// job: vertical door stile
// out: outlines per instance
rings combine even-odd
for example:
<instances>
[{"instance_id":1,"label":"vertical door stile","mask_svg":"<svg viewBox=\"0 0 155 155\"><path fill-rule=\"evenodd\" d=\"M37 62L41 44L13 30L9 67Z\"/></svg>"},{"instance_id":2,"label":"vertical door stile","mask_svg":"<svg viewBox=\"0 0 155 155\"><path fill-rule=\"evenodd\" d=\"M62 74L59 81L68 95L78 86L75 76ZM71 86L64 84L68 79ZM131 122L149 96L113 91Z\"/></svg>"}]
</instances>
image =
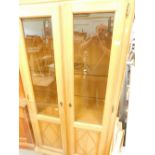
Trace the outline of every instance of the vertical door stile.
<instances>
[{"instance_id":1,"label":"vertical door stile","mask_svg":"<svg viewBox=\"0 0 155 155\"><path fill-rule=\"evenodd\" d=\"M35 140L37 145L40 146L42 142L40 134L40 132L37 119L37 112L35 104L34 105L35 101L34 92L33 93L32 83L30 75L30 71L29 70L27 57L26 52L26 48L24 39L24 35L22 22L21 20L23 19L19 19L19 25L20 33L19 31L20 36L19 41L19 60L21 76L23 81L24 89L26 93L27 100L29 113L30 114L30 118L32 125L34 133Z\"/></svg>"},{"instance_id":2,"label":"vertical door stile","mask_svg":"<svg viewBox=\"0 0 155 155\"><path fill-rule=\"evenodd\" d=\"M56 72L57 86L58 100L59 112L61 123L61 130L62 140L63 148L65 155L67 155L67 147L66 126L66 116L65 111L66 105L65 105L64 88L64 81L63 66L62 47L61 24L60 12L60 8L58 5L56 9L54 9L52 18L51 21L53 18L53 29L54 45L55 64L56 68Z\"/></svg>"},{"instance_id":3,"label":"vertical door stile","mask_svg":"<svg viewBox=\"0 0 155 155\"><path fill-rule=\"evenodd\" d=\"M63 64L65 72L65 100L66 104L67 120L67 132L68 142L67 140L68 148L68 153L69 155L73 155L74 153L74 131L73 124L74 116L73 112L74 106L74 101L73 97L74 91L73 81L74 83L73 76L73 26L72 21L73 21L71 12L71 4L63 3L62 2L61 9L62 33L61 37L62 37L63 52L64 64Z\"/></svg>"}]
</instances>

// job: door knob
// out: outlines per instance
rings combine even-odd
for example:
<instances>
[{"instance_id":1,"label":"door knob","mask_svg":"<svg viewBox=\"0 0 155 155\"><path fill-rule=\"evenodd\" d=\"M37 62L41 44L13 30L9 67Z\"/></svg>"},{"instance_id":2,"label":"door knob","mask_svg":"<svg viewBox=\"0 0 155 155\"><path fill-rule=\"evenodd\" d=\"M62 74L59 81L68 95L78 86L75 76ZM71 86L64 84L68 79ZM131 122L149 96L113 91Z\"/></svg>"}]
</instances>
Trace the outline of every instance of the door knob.
<instances>
[{"instance_id":1,"label":"door knob","mask_svg":"<svg viewBox=\"0 0 155 155\"><path fill-rule=\"evenodd\" d=\"M63 106L63 102L60 102L60 105Z\"/></svg>"}]
</instances>

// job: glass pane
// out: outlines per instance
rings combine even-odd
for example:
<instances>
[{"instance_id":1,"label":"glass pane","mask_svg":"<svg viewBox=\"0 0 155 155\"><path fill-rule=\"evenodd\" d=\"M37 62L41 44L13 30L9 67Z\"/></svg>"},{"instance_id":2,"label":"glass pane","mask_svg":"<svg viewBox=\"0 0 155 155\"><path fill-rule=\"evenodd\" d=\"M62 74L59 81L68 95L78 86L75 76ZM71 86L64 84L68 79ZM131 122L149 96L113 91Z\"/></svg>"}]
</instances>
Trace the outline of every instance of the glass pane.
<instances>
[{"instance_id":1,"label":"glass pane","mask_svg":"<svg viewBox=\"0 0 155 155\"><path fill-rule=\"evenodd\" d=\"M51 18L49 17L47 18L41 18L23 19L23 24L25 40L27 52L28 59L30 70L32 81L35 97L37 109L39 113L47 115L51 115L57 117L58 117L58 113L57 94L57 90L55 72L54 57L53 40L52 33L51 28L52 30Z\"/></svg>"},{"instance_id":2,"label":"glass pane","mask_svg":"<svg viewBox=\"0 0 155 155\"><path fill-rule=\"evenodd\" d=\"M43 145L55 148L61 149L62 147L61 132L60 125L47 122L41 121L39 121L40 131L42 139Z\"/></svg>"},{"instance_id":3,"label":"glass pane","mask_svg":"<svg viewBox=\"0 0 155 155\"><path fill-rule=\"evenodd\" d=\"M114 15L114 13L92 13L88 14L74 14L73 18L74 20L74 92L75 114L75 120L78 121L97 124L101 124L102 122L105 96L108 73L111 46Z\"/></svg>"}]
</instances>

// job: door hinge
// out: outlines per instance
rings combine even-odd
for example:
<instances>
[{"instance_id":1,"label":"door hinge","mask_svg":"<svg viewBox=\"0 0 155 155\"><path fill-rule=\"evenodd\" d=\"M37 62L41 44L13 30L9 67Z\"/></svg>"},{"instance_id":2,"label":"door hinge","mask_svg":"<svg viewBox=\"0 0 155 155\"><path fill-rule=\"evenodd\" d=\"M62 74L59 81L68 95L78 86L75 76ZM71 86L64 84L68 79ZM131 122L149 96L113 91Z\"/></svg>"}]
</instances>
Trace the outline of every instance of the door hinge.
<instances>
[{"instance_id":1,"label":"door hinge","mask_svg":"<svg viewBox=\"0 0 155 155\"><path fill-rule=\"evenodd\" d=\"M130 3L127 4L126 13L126 17L128 17L130 12Z\"/></svg>"}]
</instances>

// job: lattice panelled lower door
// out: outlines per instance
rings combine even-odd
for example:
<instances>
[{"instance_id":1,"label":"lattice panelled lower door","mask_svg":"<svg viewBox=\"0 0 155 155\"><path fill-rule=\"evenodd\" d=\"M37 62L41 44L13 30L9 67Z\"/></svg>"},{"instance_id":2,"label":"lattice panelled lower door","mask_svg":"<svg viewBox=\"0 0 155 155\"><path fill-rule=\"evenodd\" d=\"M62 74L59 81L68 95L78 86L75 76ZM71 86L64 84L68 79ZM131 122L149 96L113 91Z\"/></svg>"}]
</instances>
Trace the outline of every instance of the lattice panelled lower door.
<instances>
[{"instance_id":1,"label":"lattice panelled lower door","mask_svg":"<svg viewBox=\"0 0 155 155\"><path fill-rule=\"evenodd\" d=\"M97 133L97 134L92 131L89 130L75 129L75 141L76 145L75 147L75 151L81 155L95 155L97 154L97 150L99 141L99 133Z\"/></svg>"},{"instance_id":2,"label":"lattice panelled lower door","mask_svg":"<svg viewBox=\"0 0 155 155\"><path fill-rule=\"evenodd\" d=\"M60 126L56 124L50 124L46 122L41 122L40 120L39 125L40 123L40 129L42 134L42 138L43 144L49 146L53 146L55 148L62 148L61 135L61 133Z\"/></svg>"}]
</instances>

